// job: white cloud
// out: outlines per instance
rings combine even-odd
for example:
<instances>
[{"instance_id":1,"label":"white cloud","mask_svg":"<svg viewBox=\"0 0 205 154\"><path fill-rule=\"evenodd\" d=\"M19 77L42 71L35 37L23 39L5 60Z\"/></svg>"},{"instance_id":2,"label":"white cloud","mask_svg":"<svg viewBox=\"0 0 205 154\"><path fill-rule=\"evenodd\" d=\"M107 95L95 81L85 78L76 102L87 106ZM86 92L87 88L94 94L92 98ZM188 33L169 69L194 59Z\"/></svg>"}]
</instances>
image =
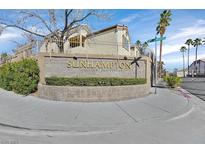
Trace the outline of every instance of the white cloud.
<instances>
[{"instance_id":1,"label":"white cloud","mask_svg":"<svg viewBox=\"0 0 205 154\"><path fill-rule=\"evenodd\" d=\"M185 41L190 38L193 39L198 38L196 37L203 38L205 37L205 20L200 19L192 26L181 28L179 29L177 33L172 33L171 35L166 41L163 46L163 55L169 54L178 51L182 47L180 46L185 46ZM191 48L193 48L192 45Z\"/></svg>"},{"instance_id":2,"label":"white cloud","mask_svg":"<svg viewBox=\"0 0 205 154\"><path fill-rule=\"evenodd\" d=\"M10 28L6 30L0 35L0 41L2 42L9 41L14 39L21 38L22 37L19 31L15 29L11 28Z\"/></svg>"},{"instance_id":3,"label":"white cloud","mask_svg":"<svg viewBox=\"0 0 205 154\"><path fill-rule=\"evenodd\" d=\"M180 49L182 45L185 45L183 43L179 43L177 44L172 44L174 45L169 44L165 44L163 47L163 55L164 55L178 51L180 50L178 49Z\"/></svg>"},{"instance_id":4,"label":"white cloud","mask_svg":"<svg viewBox=\"0 0 205 154\"><path fill-rule=\"evenodd\" d=\"M138 17L140 17L142 16L138 13L134 14L131 14L125 18L121 19L120 22L123 23L128 23L132 21Z\"/></svg>"},{"instance_id":5,"label":"white cloud","mask_svg":"<svg viewBox=\"0 0 205 154\"><path fill-rule=\"evenodd\" d=\"M192 25L194 26L186 27L179 29L179 32L174 35L173 35L169 38L170 42L172 40L182 39L186 39L185 40L189 38L193 38L193 39L197 37L204 37L205 33L205 20L200 19L194 24Z\"/></svg>"},{"instance_id":6,"label":"white cloud","mask_svg":"<svg viewBox=\"0 0 205 154\"><path fill-rule=\"evenodd\" d=\"M168 58L164 59L165 63L166 64L181 63L183 62L183 58L182 55L178 55L180 56L178 58L174 58L174 59L170 57L171 58L166 59ZM195 59L195 55L190 55L189 59L190 63L191 64ZM199 58L197 59L204 59L205 57L205 53L201 54L200 53L197 57ZM187 56L185 56L185 63L187 63Z\"/></svg>"},{"instance_id":7,"label":"white cloud","mask_svg":"<svg viewBox=\"0 0 205 154\"><path fill-rule=\"evenodd\" d=\"M0 36L0 40L7 40L16 38L20 37L16 34L14 33L4 33Z\"/></svg>"},{"instance_id":8,"label":"white cloud","mask_svg":"<svg viewBox=\"0 0 205 154\"><path fill-rule=\"evenodd\" d=\"M175 52L179 52L180 48L185 45L184 42L174 43L173 42L171 43L163 42L162 53L162 55L165 55L170 54ZM157 47L157 55L159 56L160 49L160 45L158 42ZM151 44L150 47L151 48L154 50L155 48L154 44ZM191 48L192 50L192 47Z\"/></svg>"}]
</instances>

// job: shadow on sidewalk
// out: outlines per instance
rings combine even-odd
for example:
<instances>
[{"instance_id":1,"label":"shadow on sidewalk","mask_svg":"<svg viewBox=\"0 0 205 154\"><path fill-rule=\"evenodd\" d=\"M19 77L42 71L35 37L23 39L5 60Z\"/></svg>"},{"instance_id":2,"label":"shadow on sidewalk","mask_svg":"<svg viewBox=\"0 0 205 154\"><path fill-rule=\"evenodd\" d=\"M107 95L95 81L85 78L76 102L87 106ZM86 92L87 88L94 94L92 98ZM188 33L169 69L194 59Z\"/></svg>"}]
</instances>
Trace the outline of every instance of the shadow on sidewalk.
<instances>
[{"instance_id":1,"label":"shadow on sidewalk","mask_svg":"<svg viewBox=\"0 0 205 154\"><path fill-rule=\"evenodd\" d=\"M157 86L152 86L153 88L157 87L155 88L169 88L167 86L163 85L155 85Z\"/></svg>"}]
</instances>

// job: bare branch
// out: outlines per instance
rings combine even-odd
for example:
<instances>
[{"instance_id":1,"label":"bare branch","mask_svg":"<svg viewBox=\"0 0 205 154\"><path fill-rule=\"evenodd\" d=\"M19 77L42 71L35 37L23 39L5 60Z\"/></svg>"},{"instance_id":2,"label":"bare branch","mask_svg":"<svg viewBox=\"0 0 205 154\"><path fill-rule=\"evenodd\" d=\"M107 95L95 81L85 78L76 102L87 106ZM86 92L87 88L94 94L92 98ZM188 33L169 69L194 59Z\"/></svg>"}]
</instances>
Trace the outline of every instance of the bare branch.
<instances>
[{"instance_id":1,"label":"bare branch","mask_svg":"<svg viewBox=\"0 0 205 154\"><path fill-rule=\"evenodd\" d=\"M22 36L27 39L25 40L28 42L32 42L36 40L36 38L34 37L35 36L29 33L23 33Z\"/></svg>"},{"instance_id":2,"label":"bare branch","mask_svg":"<svg viewBox=\"0 0 205 154\"><path fill-rule=\"evenodd\" d=\"M72 8L69 12L66 8L65 13L65 25L63 31L66 31L66 29L68 25L68 18L73 11L73 10Z\"/></svg>"},{"instance_id":3,"label":"bare branch","mask_svg":"<svg viewBox=\"0 0 205 154\"><path fill-rule=\"evenodd\" d=\"M91 15L92 15L93 12L91 11L86 14L86 15L79 19L75 19L66 27L65 31L69 30L71 27L77 23L81 22L87 18Z\"/></svg>"},{"instance_id":4,"label":"bare branch","mask_svg":"<svg viewBox=\"0 0 205 154\"><path fill-rule=\"evenodd\" d=\"M93 11L93 14L92 15L97 17L98 18L106 21L110 21L111 19L112 14L110 13L108 13L103 10L104 11Z\"/></svg>"},{"instance_id":5,"label":"bare branch","mask_svg":"<svg viewBox=\"0 0 205 154\"><path fill-rule=\"evenodd\" d=\"M52 34L53 31L52 30L47 23L46 20L43 19L40 15L35 13L36 12L26 11L20 11L20 13L21 13L29 15L29 17L33 17L41 21L45 26Z\"/></svg>"},{"instance_id":6,"label":"bare branch","mask_svg":"<svg viewBox=\"0 0 205 154\"><path fill-rule=\"evenodd\" d=\"M18 47L22 45L21 43L15 40L9 40L16 45Z\"/></svg>"},{"instance_id":7,"label":"bare branch","mask_svg":"<svg viewBox=\"0 0 205 154\"><path fill-rule=\"evenodd\" d=\"M51 26L52 24L53 26L56 30L57 26L57 21L56 14L54 9L50 9L52 10L48 10L48 14L50 19Z\"/></svg>"},{"instance_id":8,"label":"bare branch","mask_svg":"<svg viewBox=\"0 0 205 154\"><path fill-rule=\"evenodd\" d=\"M25 28L21 27L17 25L8 24L3 22L0 22L0 24L4 25L5 28L11 27L16 28L31 34L41 37L45 37L45 35L40 34L29 30Z\"/></svg>"}]
</instances>

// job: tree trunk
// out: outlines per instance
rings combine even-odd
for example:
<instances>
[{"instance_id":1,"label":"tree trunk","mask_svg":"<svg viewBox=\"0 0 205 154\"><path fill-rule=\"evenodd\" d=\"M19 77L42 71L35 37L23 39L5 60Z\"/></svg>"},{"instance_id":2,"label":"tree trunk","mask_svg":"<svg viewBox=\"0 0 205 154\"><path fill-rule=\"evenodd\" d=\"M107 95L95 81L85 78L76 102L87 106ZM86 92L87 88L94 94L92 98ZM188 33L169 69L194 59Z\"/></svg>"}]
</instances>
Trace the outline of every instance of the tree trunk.
<instances>
[{"instance_id":1,"label":"tree trunk","mask_svg":"<svg viewBox=\"0 0 205 154\"><path fill-rule=\"evenodd\" d=\"M160 42L160 51L159 64L159 77L161 78L162 64L162 43L163 43L161 39ZM160 37L163 37L163 35L160 35Z\"/></svg>"},{"instance_id":2,"label":"tree trunk","mask_svg":"<svg viewBox=\"0 0 205 154\"><path fill-rule=\"evenodd\" d=\"M188 45L188 59L187 63L188 75L189 73L189 57L190 45Z\"/></svg>"},{"instance_id":3,"label":"tree trunk","mask_svg":"<svg viewBox=\"0 0 205 154\"><path fill-rule=\"evenodd\" d=\"M198 45L196 45L195 56L195 61L194 65L195 69L195 73L197 73L196 62L197 64L197 55Z\"/></svg>"},{"instance_id":4,"label":"tree trunk","mask_svg":"<svg viewBox=\"0 0 205 154\"><path fill-rule=\"evenodd\" d=\"M197 62L197 58L198 52L197 54L198 50L198 44L196 47L196 60Z\"/></svg>"},{"instance_id":5,"label":"tree trunk","mask_svg":"<svg viewBox=\"0 0 205 154\"><path fill-rule=\"evenodd\" d=\"M60 45L59 49L60 47L60 53L63 53L64 51L64 44L65 43L61 42Z\"/></svg>"},{"instance_id":6,"label":"tree trunk","mask_svg":"<svg viewBox=\"0 0 205 154\"><path fill-rule=\"evenodd\" d=\"M185 68L184 55L184 51L183 53L183 77L185 77Z\"/></svg>"},{"instance_id":7,"label":"tree trunk","mask_svg":"<svg viewBox=\"0 0 205 154\"><path fill-rule=\"evenodd\" d=\"M59 48L61 54L62 53L64 52L64 47L63 36L61 36L58 41L57 44Z\"/></svg>"}]
</instances>

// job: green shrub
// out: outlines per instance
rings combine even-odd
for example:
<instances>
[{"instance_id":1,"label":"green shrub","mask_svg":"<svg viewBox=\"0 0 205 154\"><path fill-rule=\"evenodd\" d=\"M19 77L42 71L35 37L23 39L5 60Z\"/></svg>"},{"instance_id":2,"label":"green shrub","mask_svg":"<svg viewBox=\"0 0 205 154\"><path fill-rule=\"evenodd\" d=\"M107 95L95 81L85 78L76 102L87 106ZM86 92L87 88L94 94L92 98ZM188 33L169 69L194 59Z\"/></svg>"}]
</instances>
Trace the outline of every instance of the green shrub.
<instances>
[{"instance_id":1,"label":"green shrub","mask_svg":"<svg viewBox=\"0 0 205 154\"><path fill-rule=\"evenodd\" d=\"M173 76L169 76L168 78L167 76L167 83L169 87L174 88L180 85L181 81L181 78Z\"/></svg>"},{"instance_id":2,"label":"green shrub","mask_svg":"<svg viewBox=\"0 0 205 154\"><path fill-rule=\"evenodd\" d=\"M12 66L9 62L8 64L4 64L0 69L0 87L6 90L11 91L12 89L12 83L14 79L14 69L13 64Z\"/></svg>"},{"instance_id":3,"label":"green shrub","mask_svg":"<svg viewBox=\"0 0 205 154\"><path fill-rule=\"evenodd\" d=\"M95 77L79 78L74 78L56 77L50 77L45 79L47 85L65 86L114 86L131 85L144 84L146 83L146 79L142 78L99 78Z\"/></svg>"},{"instance_id":4,"label":"green shrub","mask_svg":"<svg viewBox=\"0 0 205 154\"><path fill-rule=\"evenodd\" d=\"M163 81L167 82L167 80L169 76L168 75L164 75L166 76L163 76Z\"/></svg>"},{"instance_id":5,"label":"green shrub","mask_svg":"<svg viewBox=\"0 0 205 154\"><path fill-rule=\"evenodd\" d=\"M39 79L39 70L37 62L33 59L24 59L24 60L17 62L4 64L1 68L0 66L0 87L7 90L11 90L19 94L27 95L37 90L37 86Z\"/></svg>"}]
</instances>

